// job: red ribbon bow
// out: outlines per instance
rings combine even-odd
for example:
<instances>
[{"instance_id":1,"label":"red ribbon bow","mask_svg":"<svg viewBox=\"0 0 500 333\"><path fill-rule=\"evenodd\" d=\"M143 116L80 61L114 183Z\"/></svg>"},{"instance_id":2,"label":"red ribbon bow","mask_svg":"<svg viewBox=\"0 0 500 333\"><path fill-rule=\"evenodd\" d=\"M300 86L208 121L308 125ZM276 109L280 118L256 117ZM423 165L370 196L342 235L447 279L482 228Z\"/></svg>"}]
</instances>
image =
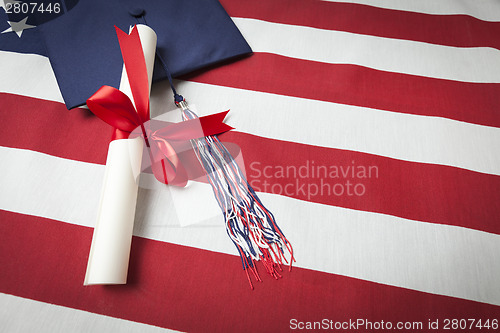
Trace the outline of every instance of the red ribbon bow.
<instances>
[{"instance_id":1,"label":"red ribbon bow","mask_svg":"<svg viewBox=\"0 0 500 333\"><path fill-rule=\"evenodd\" d=\"M101 119L115 128L112 140L129 138L131 134L139 127L146 142L146 146L152 148L150 155L153 173L158 180L166 184L185 186L188 178L186 169L182 164L174 147L173 141L187 141L205 136L220 134L233 128L222 122L229 111L227 111L174 124L166 123L168 125L154 131L150 130L149 87L146 65L138 32L137 27L134 27L130 36L115 26L135 105L131 101L128 96L116 88L108 86L103 86L87 100L87 105L92 112Z\"/></svg>"}]
</instances>

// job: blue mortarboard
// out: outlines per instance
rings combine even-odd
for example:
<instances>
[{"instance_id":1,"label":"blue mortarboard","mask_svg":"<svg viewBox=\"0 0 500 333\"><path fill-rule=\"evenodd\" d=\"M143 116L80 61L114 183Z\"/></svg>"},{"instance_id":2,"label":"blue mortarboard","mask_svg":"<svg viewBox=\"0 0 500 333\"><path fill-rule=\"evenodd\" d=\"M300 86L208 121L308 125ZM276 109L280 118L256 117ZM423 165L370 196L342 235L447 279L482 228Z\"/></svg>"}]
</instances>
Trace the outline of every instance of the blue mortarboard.
<instances>
[{"instance_id":1,"label":"blue mortarboard","mask_svg":"<svg viewBox=\"0 0 500 333\"><path fill-rule=\"evenodd\" d=\"M94 93L103 85L118 87L123 64L114 25L127 32L130 25L145 23L155 30L158 36L157 53L165 61L172 76L178 76L229 59L252 52L250 48L231 19L217 0L145 0L141 1L125 0L80 0L76 6L69 12L39 26L38 29L45 43L46 49L67 107L71 108L85 104L86 99ZM165 79L167 75L162 66L155 64L153 80Z\"/></svg>"}]
</instances>

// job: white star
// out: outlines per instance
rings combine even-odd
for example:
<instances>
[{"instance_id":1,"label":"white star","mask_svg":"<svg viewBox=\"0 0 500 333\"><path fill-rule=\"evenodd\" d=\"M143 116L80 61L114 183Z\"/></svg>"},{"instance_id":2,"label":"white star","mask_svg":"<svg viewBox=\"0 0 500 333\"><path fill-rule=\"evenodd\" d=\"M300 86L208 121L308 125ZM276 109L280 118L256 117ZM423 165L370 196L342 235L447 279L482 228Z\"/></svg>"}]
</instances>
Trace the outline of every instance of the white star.
<instances>
[{"instance_id":1,"label":"white star","mask_svg":"<svg viewBox=\"0 0 500 333\"><path fill-rule=\"evenodd\" d=\"M26 24L28 17L25 17L24 19L18 22L15 22L7 21L11 26L11 27L3 31L2 34L4 33L11 32L15 32L18 36L20 38L24 30L36 27L28 24Z\"/></svg>"},{"instance_id":2,"label":"white star","mask_svg":"<svg viewBox=\"0 0 500 333\"><path fill-rule=\"evenodd\" d=\"M6 11L6 5L9 4L14 5L16 3L21 3L21 1L17 0L0 0L0 7L4 8L4 11Z\"/></svg>"}]
</instances>

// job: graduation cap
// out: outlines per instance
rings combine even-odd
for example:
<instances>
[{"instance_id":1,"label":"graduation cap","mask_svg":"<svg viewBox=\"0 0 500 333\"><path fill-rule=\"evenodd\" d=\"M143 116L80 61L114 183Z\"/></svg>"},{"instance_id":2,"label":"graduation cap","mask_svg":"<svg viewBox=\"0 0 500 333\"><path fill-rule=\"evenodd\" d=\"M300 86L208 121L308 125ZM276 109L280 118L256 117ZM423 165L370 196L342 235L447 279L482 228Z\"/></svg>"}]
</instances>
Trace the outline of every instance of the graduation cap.
<instances>
[{"instance_id":1,"label":"graduation cap","mask_svg":"<svg viewBox=\"0 0 500 333\"><path fill-rule=\"evenodd\" d=\"M144 0L139 2L132 0L81 0L69 12L39 26L38 29L45 43L46 50L66 105L68 109L85 104L86 100L103 85L118 87L122 70L122 59L114 28L115 25L126 32L130 26L139 23L146 24L155 30L158 36L157 56L153 77L154 81L167 78L167 73L158 58L162 59L170 72L174 77L239 56L250 53L251 49L224 9L217 0Z\"/></svg>"}]
</instances>

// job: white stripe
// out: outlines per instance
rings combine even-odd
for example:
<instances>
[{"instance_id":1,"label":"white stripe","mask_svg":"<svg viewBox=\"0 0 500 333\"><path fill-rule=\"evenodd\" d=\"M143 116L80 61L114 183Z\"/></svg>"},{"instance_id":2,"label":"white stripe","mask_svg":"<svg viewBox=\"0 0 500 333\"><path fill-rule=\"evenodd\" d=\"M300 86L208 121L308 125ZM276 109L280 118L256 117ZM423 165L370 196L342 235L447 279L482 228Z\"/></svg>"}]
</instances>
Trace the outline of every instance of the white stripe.
<instances>
[{"instance_id":1,"label":"white stripe","mask_svg":"<svg viewBox=\"0 0 500 333\"><path fill-rule=\"evenodd\" d=\"M190 102L198 104L202 114L218 112L229 109L233 110L228 117L228 122L239 131L271 138L313 145L358 151L405 160L454 166L480 172L500 175L500 129L466 123L435 117L425 117L332 103L216 86L191 82L176 81L177 88ZM0 80L0 91L63 102L59 91L54 91L54 77L42 63L49 61L45 58L37 56L0 52L0 59L11 58L16 57L20 66L7 66L0 60L0 71L17 70L25 85L16 85ZM158 114L170 110L171 91L166 81L153 85L152 100L152 112ZM29 74L36 65L41 65L39 82L31 81ZM22 68L32 68L23 73ZM315 129L311 131L303 131L304 128ZM172 112L180 117L180 112Z\"/></svg>"},{"instance_id":2,"label":"white stripe","mask_svg":"<svg viewBox=\"0 0 500 333\"><path fill-rule=\"evenodd\" d=\"M280 226L294 246L297 266L422 291L500 305L500 262L497 255L500 251L500 235L446 225L419 222L387 215L322 205L261 192L260 196L264 203L276 216ZM9 148L0 148L0 161L10 161L0 164L0 182L2 186L0 197L0 208L36 216L44 216L61 221L89 226L95 222L88 215L96 216L97 202L88 194L100 192L100 182L95 179L96 169L103 169L103 166L65 160L36 152ZM200 225L183 228L166 224L177 219L175 207L168 209L169 201L163 200L165 191L143 190L139 193L139 212L146 205L148 212L137 217L134 234L138 236L235 255L236 251L226 234L221 216L214 217L211 221L221 226ZM209 185L197 184L207 195L198 196L197 204L198 210L212 209L217 203L210 193ZM35 165L37 173L33 172L31 165ZM61 201L63 193L67 198Z\"/></svg>"},{"instance_id":3,"label":"white stripe","mask_svg":"<svg viewBox=\"0 0 500 333\"><path fill-rule=\"evenodd\" d=\"M0 92L4 92L9 93L54 101L64 102L58 86L48 58L43 56L32 54L24 54L4 51L0 51L0 73L2 73L2 78L0 81Z\"/></svg>"},{"instance_id":4,"label":"white stripe","mask_svg":"<svg viewBox=\"0 0 500 333\"><path fill-rule=\"evenodd\" d=\"M45 332L49 333L56 332L72 332L76 333L93 332L115 332L132 333L136 332L155 333L178 332L173 330L116 318L106 316L75 309L65 307L0 293L0 319L2 332Z\"/></svg>"},{"instance_id":5,"label":"white stripe","mask_svg":"<svg viewBox=\"0 0 500 333\"><path fill-rule=\"evenodd\" d=\"M55 157L48 155L28 150L0 147L0 182L2 190L0 194L0 209L64 221L72 221L76 224L89 226L95 224L104 172L104 165L93 164Z\"/></svg>"},{"instance_id":6,"label":"white stripe","mask_svg":"<svg viewBox=\"0 0 500 333\"><path fill-rule=\"evenodd\" d=\"M105 165L94 164L61 158L29 150L0 147L0 186L2 190L0 194L0 209L78 224L83 226L94 227L96 223ZM150 226L160 226L179 227L181 222L185 225L199 222L220 215L220 209L216 206L211 206L201 210L190 209L192 202L198 202L199 195L211 198L212 193L209 188L196 189L192 183L187 188L167 187L156 181L151 174L142 174L136 211L136 220L144 219L150 222ZM150 196L152 192L156 193L154 198Z\"/></svg>"},{"instance_id":7,"label":"white stripe","mask_svg":"<svg viewBox=\"0 0 500 333\"><path fill-rule=\"evenodd\" d=\"M383 111L373 109L251 91L183 81L176 82L178 89L190 103L196 104L201 115L232 109L226 121L238 131L275 139L333 148L337 148L368 153L410 161L453 166L490 174L500 175L500 128L483 126L437 117L430 117ZM167 83L161 83L153 87L151 106L157 112L167 111L171 95ZM178 115L178 111L169 114Z\"/></svg>"},{"instance_id":8,"label":"white stripe","mask_svg":"<svg viewBox=\"0 0 500 333\"><path fill-rule=\"evenodd\" d=\"M500 83L500 50L488 47L464 48L445 46L405 40L379 37L345 32L267 22L253 19L233 18L236 24L254 52L266 52L301 59L336 64L354 64L381 70L437 78L471 82L490 82Z\"/></svg>"},{"instance_id":9,"label":"white stripe","mask_svg":"<svg viewBox=\"0 0 500 333\"><path fill-rule=\"evenodd\" d=\"M296 58L331 63L340 63L355 64L388 71L473 82L500 82L500 51L492 48L457 48L410 41L378 37L273 23L250 19L235 18L234 20L255 52L268 52ZM0 92L5 92L63 102L49 62L46 57L30 54L20 54L0 50L0 72L11 80L0 80Z\"/></svg>"},{"instance_id":10,"label":"white stripe","mask_svg":"<svg viewBox=\"0 0 500 333\"><path fill-rule=\"evenodd\" d=\"M409 11L422 13L448 15L459 14L472 16L485 21L500 21L500 2L497 0L420 0L417 1L413 0L344 0L340 1L334 0L324 0L322 1L352 3L363 4L382 8Z\"/></svg>"}]
</instances>

